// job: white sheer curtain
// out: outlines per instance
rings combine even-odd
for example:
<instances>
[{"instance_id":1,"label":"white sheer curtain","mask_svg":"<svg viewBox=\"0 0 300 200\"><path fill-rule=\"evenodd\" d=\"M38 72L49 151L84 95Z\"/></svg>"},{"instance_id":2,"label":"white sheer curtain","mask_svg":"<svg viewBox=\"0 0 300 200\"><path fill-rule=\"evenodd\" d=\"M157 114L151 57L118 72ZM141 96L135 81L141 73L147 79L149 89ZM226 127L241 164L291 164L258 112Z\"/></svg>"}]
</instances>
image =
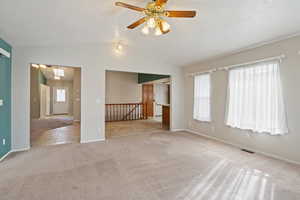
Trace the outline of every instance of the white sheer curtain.
<instances>
[{"instance_id":1,"label":"white sheer curtain","mask_svg":"<svg viewBox=\"0 0 300 200\"><path fill-rule=\"evenodd\" d=\"M198 75L194 77L194 110L193 115L194 119L201 121L207 121L205 122L211 121L210 110L210 82L210 74L201 74L203 75Z\"/></svg>"},{"instance_id":2,"label":"white sheer curtain","mask_svg":"<svg viewBox=\"0 0 300 200\"><path fill-rule=\"evenodd\" d=\"M281 135L287 133L288 131L286 116L284 105L279 68L279 60L269 61L231 69L229 73L227 112L227 119L226 124L233 127L250 130L261 133L269 133L272 135Z\"/></svg>"}]
</instances>

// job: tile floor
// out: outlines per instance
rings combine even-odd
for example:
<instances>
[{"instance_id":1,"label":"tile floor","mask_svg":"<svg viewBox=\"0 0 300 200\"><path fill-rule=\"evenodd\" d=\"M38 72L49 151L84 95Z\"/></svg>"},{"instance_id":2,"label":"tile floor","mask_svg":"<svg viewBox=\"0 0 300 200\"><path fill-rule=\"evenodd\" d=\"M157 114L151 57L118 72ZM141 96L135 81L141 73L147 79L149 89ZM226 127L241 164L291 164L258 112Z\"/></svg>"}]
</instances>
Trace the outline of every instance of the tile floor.
<instances>
[{"instance_id":1,"label":"tile floor","mask_svg":"<svg viewBox=\"0 0 300 200\"><path fill-rule=\"evenodd\" d=\"M83 144L71 144L33 148L26 152L12 154L0 164L0 200L101 200L300 200L300 166L256 154L249 154L227 145L185 132L172 132L164 131L161 132L130 135L126 137L115 137L102 142Z\"/></svg>"},{"instance_id":2,"label":"tile floor","mask_svg":"<svg viewBox=\"0 0 300 200\"><path fill-rule=\"evenodd\" d=\"M30 136L31 146L37 146L52 145L70 143L78 143L80 140L80 123L75 123L73 122L73 118L72 116L62 115L55 115L42 119L35 119L31 121L31 132Z\"/></svg>"},{"instance_id":3,"label":"tile floor","mask_svg":"<svg viewBox=\"0 0 300 200\"><path fill-rule=\"evenodd\" d=\"M60 144L75 143L79 143L80 141L80 123L74 122L73 124L68 126L52 129L42 132L39 136L34 138L31 142L31 146L35 147L36 146L55 145Z\"/></svg>"}]
</instances>

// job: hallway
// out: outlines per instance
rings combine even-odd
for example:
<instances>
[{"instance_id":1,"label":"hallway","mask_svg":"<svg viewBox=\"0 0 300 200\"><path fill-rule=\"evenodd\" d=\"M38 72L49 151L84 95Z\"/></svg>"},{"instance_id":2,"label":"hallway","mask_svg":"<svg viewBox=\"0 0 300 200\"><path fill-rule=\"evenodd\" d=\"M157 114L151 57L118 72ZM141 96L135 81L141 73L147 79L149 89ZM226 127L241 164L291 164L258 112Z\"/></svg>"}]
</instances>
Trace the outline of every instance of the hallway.
<instances>
[{"instance_id":1,"label":"hallway","mask_svg":"<svg viewBox=\"0 0 300 200\"><path fill-rule=\"evenodd\" d=\"M76 122L73 122L73 117L66 115L55 115L42 119L33 119L31 122L31 138L30 138L32 147L33 146L54 145L58 144L75 143L79 143L80 141L80 123Z\"/></svg>"}]
</instances>

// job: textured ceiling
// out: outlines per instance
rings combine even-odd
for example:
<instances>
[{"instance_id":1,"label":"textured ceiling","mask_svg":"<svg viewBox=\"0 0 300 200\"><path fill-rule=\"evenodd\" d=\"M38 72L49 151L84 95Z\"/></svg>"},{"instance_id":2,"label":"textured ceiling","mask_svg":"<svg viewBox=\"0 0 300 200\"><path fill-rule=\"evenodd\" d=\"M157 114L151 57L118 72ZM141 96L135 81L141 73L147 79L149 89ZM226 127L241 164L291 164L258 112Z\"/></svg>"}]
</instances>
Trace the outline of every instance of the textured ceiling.
<instances>
[{"instance_id":1,"label":"textured ceiling","mask_svg":"<svg viewBox=\"0 0 300 200\"><path fill-rule=\"evenodd\" d=\"M134 31L124 28L131 23L140 18L143 14L113 6L115 1L109 0L30 0L23 1L14 0L1 0L0 13L0 35L15 45L43 46L48 45L70 45L110 43L118 39L128 42L128 48L141 49L153 49L153 54L166 55L169 64L181 66L215 56L227 53L262 42L271 40L300 32L300 0L169 0L167 9L193 9L198 11L197 17L193 19L168 19L172 29L170 33L164 36L145 36L140 33L141 27ZM142 0L123 0L125 2L144 7L148 1Z\"/></svg>"}]
</instances>

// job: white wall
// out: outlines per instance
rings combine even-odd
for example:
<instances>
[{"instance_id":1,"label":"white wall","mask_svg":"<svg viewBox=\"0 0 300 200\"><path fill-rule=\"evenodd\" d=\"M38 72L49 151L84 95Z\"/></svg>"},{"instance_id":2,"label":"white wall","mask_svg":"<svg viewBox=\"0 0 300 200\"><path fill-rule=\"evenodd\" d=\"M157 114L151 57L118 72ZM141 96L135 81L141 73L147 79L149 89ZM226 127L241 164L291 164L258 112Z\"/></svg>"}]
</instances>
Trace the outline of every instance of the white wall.
<instances>
[{"instance_id":1,"label":"white wall","mask_svg":"<svg viewBox=\"0 0 300 200\"><path fill-rule=\"evenodd\" d=\"M300 163L300 120L299 116L300 112L300 94L299 90L300 82L300 57L299 53L300 47L300 37L294 38L246 51L233 55L224 57L185 67L185 73L195 72L212 68L247 62L262 58L276 56L284 54L288 57L282 63L280 67L285 100L287 111L290 134L283 136L270 136L266 134L246 134L250 132L227 127L224 125L225 115L227 80L227 72L221 71L214 73L212 77L212 86L213 90L212 97L212 111L213 123L201 123L197 122L192 119L193 96L193 78L186 76L185 85L185 117L188 127L193 131L217 138L240 146L255 150Z\"/></svg>"},{"instance_id":2,"label":"white wall","mask_svg":"<svg viewBox=\"0 0 300 200\"><path fill-rule=\"evenodd\" d=\"M105 100L106 104L131 103L138 103L142 102L142 85L138 83L138 73L119 72L113 71L106 71L106 93Z\"/></svg>"},{"instance_id":3,"label":"white wall","mask_svg":"<svg viewBox=\"0 0 300 200\"><path fill-rule=\"evenodd\" d=\"M81 141L86 142L105 139L104 109L105 99L105 70L125 71L136 72L162 74L167 74L172 76L172 83L171 94L172 98L171 123L172 130L185 128L183 117L183 82L182 69L173 66L169 66L164 63L164 55L160 58L152 56L151 49L137 49L133 46L128 46L125 50L124 55L115 55L112 50L112 45L99 44L99 45L60 47L14 47L13 60L13 70L12 85L13 89L12 116L12 148L15 150L29 148L30 144L29 124L30 120L29 114L30 108L30 94L29 89L30 83L29 78L30 72L29 63L39 63L68 66L82 67L81 104Z\"/></svg>"}]
</instances>

